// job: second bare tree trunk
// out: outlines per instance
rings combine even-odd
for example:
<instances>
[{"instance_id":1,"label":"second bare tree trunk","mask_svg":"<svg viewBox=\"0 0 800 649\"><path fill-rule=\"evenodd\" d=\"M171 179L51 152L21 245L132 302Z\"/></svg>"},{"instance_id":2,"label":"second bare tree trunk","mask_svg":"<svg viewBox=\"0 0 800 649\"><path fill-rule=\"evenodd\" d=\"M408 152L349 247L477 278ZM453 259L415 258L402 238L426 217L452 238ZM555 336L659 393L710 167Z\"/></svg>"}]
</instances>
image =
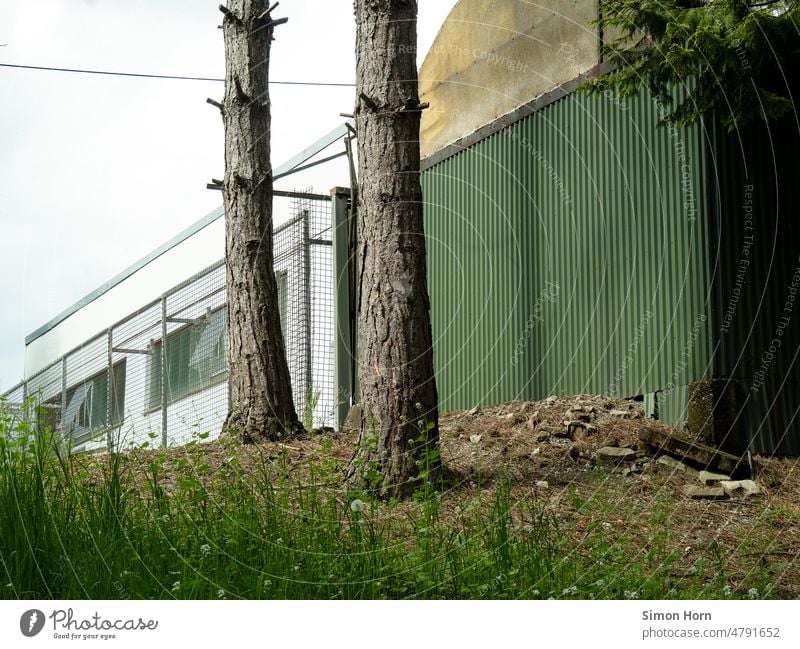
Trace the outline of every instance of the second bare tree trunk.
<instances>
[{"instance_id":1,"label":"second bare tree trunk","mask_svg":"<svg viewBox=\"0 0 800 649\"><path fill-rule=\"evenodd\" d=\"M358 325L358 366L363 417L358 449L350 465L350 485L371 487L385 497L408 495L421 476L438 468L438 404L433 369L431 326L426 278L426 248L423 227L419 145L420 111L416 57L416 0L356 0L357 40L357 101L356 120L359 148L358 250L361 267Z\"/></svg>"},{"instance_id":2,"label":"second bare tree trunk","mask_svg":"<svg viewBox=\"0 0 800 649\"><path fill-rule=\"evenodd\" d=\"M222 6L226 62L225 96L222 109L225 132L225 176L223 186L226 229L228 324L228 343L230 374L230 409L224 428L247 442L284 437L300 429L294 406L279 313L277 285L273 267L272 212L273 191L270 155L270 106L268 88L269 53L275 25L267 11L269 3L264 0L229 0L227 9Z\"/></svg>"}]
</instances>

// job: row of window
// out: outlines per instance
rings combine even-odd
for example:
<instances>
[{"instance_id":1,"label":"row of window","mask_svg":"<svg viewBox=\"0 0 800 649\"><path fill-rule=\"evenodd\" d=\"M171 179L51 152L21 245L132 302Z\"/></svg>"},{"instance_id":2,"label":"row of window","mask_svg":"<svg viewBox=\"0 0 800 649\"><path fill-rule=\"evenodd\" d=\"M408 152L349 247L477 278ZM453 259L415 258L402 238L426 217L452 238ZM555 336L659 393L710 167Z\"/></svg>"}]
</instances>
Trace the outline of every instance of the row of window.
<instances>
[{"instance_id":1,"label":"row of window","mask_svg":"<svg viewBox=\"0 0 800 649\"><path fill-rule=\"evenodd\" d=\"M227 331L224 307L211 312L205 317L168 334L166 339L167 371L167 404L172 403L223 382L227 375ZM107 428L108 414L108 372L104 370L80 383L68 388L64 402L60 393L42 404L40 422L69 434L77 442L97 431ZM152 345L147 366L148 384L146 406L149 411L160 409L162 405L164 343L161 339ZM111 426L116 428L124 420L126 376L126 360L113 365L112 378ZM277 273L281 327L285 340L287 329L287 273Z\"/></svg>"}]
</instances>

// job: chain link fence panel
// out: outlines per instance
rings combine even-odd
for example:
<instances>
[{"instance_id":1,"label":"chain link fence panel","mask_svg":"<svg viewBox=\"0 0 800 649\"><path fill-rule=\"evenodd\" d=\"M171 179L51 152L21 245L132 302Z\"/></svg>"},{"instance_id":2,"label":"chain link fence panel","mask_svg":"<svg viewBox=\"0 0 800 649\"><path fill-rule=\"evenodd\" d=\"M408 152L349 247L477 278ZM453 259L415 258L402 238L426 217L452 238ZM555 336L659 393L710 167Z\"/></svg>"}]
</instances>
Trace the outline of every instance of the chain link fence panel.
<instances>
[{"instance_id":1,"label":"chain link fence panel","mask_svg":"<svg viewBox=\"0 0 800 649\"><path fill-rule=\"evenodd\" d=\"M210 441L219 437L228 409L228 380L225 263L221 260L173 288L56 361L3 396L4 406L8 413L35 413L35 424L54 429L73 451L123 450L151 446L179 446L194 440ZM331 200L299 193L292 204L292 217L273 231L274 265L278 287L280 315L296 410L306 428L333 427L335 402L334 367L334 284L332 260Z\"/></svg>"}]
</instances>

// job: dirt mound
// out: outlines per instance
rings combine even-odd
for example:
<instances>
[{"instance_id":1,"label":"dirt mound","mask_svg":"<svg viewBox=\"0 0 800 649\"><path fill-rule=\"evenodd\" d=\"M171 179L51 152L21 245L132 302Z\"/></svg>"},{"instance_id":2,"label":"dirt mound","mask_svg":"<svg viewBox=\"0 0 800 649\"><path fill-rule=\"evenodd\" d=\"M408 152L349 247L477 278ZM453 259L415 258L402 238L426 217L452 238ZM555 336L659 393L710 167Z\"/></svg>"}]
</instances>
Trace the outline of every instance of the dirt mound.
<instances>
[{"instance_id":1,"label":"dirt mound","mask_svg":"<svg viewBox=\"0 0 800 649\"><path fill-rule=\"evenodd\" d=\"M441 447L447 482L441 493L443 510L455 518L474 501L477 493L491 493L501 481L511 485L512 496L519 501L538 501L579 553L598 532L607 546L630 548L646 557L655 542L667 545L688 569L696 570L699 556L710 555L708 580L721 569L742 582L755 572L769 575L772 596L800 598L800 465L793 461L761 457L752 458L753 477L760 493L753 495L743 490L722 493L721 484L701 475L698 467L639 444L639 431L643 426L677 437L681 432L655 421L645 420L641 403L592 395L573 395L446 413L440 417ZM309 467L315 466L314 479L320 487L343 492L342 479L358 438L354 431L308 435L282 443L274 442L243 446L230 439L177 448L132 451L123 458L123 465L142 483L152 479L154 464L160 484L169 495L186 469L210 484L230 474L272 466L294 484L302 484L310 479ZM387 516L398 515L398 510L387 510ZM712 492L720 497L703 497Z\"/></svg>"}]
</instances>

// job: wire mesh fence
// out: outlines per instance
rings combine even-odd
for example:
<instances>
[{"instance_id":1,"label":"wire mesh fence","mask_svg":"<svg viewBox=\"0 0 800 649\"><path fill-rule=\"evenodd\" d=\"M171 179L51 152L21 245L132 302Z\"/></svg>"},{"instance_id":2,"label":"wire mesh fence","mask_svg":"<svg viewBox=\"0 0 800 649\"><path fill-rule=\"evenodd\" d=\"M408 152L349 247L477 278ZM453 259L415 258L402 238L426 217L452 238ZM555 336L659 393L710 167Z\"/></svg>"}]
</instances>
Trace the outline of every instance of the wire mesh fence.
<instances>
[{"instance_id":1,"label":"wire mesh fence","mask_svg":"<svg viewBox=\"0 0 800 649\"><path fill-rule=\"evenodd\" d=\"M52 428L74 450L125 450L133 447L182 445L192 440L212 440L218 438L228 411L228 379L225 266L222 259L173 288L40 371L3 396L6 412L36 418L36 423ZM332 250L331 201L326 197L298 193L293 197L292 218L274 230L274 267L277 279L281 327L284 338L296 410L306 428L333 426L336 390L334 383L334 286Z\"/></svg>"}]
</instances>

